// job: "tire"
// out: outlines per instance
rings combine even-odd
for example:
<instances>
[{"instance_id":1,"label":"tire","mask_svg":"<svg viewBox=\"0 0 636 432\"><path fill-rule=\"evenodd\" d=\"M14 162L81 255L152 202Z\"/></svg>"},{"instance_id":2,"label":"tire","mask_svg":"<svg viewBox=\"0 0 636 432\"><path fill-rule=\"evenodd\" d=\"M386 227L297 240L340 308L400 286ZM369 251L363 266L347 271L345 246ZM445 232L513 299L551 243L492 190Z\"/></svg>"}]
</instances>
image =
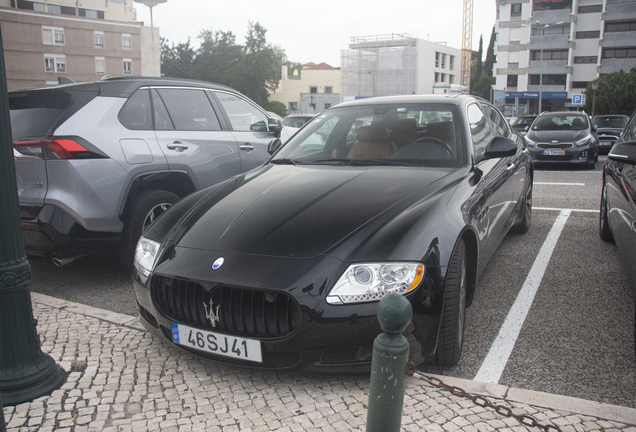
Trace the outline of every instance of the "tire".
<instances>
[{"instance_id":1,"label":"tire","mask_svg":"<svg viewBox=\"0 0 636 432\"><path fill-rule=\"evenodd\" d=\"M603 183L603 188L602 188L600 208L599 225L599 232L600 238L604 241L609 242L613 241L613 235L609 226L608 214L607 203L607 191L605 183Z\"/></svg>"},{"instance_id":2,"label":"tire","mask_svg":"<svg viewBox=\"0 0 636 432\"><path fill-rule=\"evenodd\" d=\"M511 231L522 234L528 232L531 223L532 209L532 193L533 189L532 178L529 177L527 181L527 189L525 195L523 199L523 211L522 220L517 224L512 227Z\"/></svg>"},{"instance_id":3,"label":"tire","mask_svg":"<svg viewBox=\"0 0 636 432\"><path fill-rule=\"evenodd\" d=\"M466 248L464 242L461 238L452 253L446 277L444 297L436 355L437 362L440 366L447 367L456 365L461 357L464 335L467 288L468 281L466 255Z\"/></svg>"},{"instance_id":4,"label":"tire","mask_svg":"<svg viewBox=\"0 0 636 432\"><path fill-rule=\"evenodd\" d=\"M119 259L124 267L128 270L132 270L136 245L141 235L153 222L179 199L177 195L171 192L160 190L148 190L139 193L131 207L125 219L121 242L118 252Z\"/></svg>"}]
</instances>

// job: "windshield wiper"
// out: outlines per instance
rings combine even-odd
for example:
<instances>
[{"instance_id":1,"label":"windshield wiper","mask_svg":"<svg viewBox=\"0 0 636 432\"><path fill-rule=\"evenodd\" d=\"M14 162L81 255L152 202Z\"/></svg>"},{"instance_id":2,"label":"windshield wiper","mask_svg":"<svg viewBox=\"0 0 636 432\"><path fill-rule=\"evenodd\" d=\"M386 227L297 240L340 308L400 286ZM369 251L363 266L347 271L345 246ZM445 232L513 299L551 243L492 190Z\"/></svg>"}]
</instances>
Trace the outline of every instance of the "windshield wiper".
<instances>
[{"instance_id":1,"label":"windshield wiper","mask_svg":"<svg viewBox=\"0 0 636 432\"><path fill-rule=\"evenodd\" d=\"M355 166L412 166L415 164L401 160L379 159L352 159L350 165Z\"/></svg>"},{"instance_id":2,"label":"windshield wiper","mask_svg":"<svg viewBox=\"0 0 636 432\"><path fill-rule=\"evenodd\" d=\"M352 159L346 158L339 159L335 158L334 159L330 159L314 160L309 162L309 164L318 164L337 165L348 165L351 163Z\"/></svg>"},{"instance_id":3,"label":"windshield wiper","mask_svg":"<svg viewBox=\"0 0 636 432\"><path fill-rule=\"evenodd\" d=\"M288 165L296 165L301 163L300 161L292 159L283 158L281 159L274 159L269 162L273 164Z\"/></svg>"}]
</instances>

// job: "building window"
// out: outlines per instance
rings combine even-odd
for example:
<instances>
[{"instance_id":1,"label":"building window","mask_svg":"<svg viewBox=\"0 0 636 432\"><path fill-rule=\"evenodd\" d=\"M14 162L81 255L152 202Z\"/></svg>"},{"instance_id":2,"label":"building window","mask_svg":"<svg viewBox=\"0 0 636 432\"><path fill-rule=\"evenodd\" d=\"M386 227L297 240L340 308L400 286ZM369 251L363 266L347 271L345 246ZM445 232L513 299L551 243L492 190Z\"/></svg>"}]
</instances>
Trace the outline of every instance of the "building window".
<instances>
[{"instance_id":1,"label":"building window","mask_svg":"<svg viewBox=\"0 0 636 432\"><path fill-rule=\"evenodd\" d=\"M456 56L450 55L449 56L449 70L453 70L454 68L454 57Z\"/></svg>"},{"instance_id":2,"label":"building window","mask_svg":"<svg viewBox=\"0 0 636 432\"><path fill-rule=\"evenodd\" d=\"M95 31L94 34L94 47L96 48L103 49L104 47L104 37L103 32L99 31Z\"/></svg>"},{"instance_id":3,"label":"building window","mask_svg":"<svg viewBox=\"0 0 636 432\"><path fill-rule=\"evenodd\" d=\"M566 84L566 74L560 75L555 75L545 74L542 75L543 81L543 85L550 85L561 86ZM529 76L530 85L541 85L540 80L541 75L537 74L533 74Z\"/></svg>"},{"instance_id":4,"label":"building window","mask_svg":"<svg viewBox=\"0 0 636 432\"><path fill-rule=\"evenodd\" d=\"M440 54L441 53L437 52L435 54L435 67L439 67Z\"/></svg>"},{"instance_id":5,"label":"building window","mask_svg":"<svg viewBox=\"0 0 636 432\"><path fill-rule=\"evenodd\" d=\"M97 74L104 74L105 72L105 58L103 57L96 57L95 60L95 69Z\"/></svg>"},{"instance_id":6,"label":"building window","mask_svg":"<svg viewBox=\"0 0 636 432\"><path fill-rule=\"evenodd\" d=\"M516 88L518 85L518 75L507 75L507 87L512 88Z\"/></svg>"},{"instance_id":7,"label":"building window","mask_svg":"<svg viewBox=\"0 0 636 432\"><path fill-rule=\"evenodd\" d=\"M454 77L456 76L452 75L449 74L449 84L454 84Z\"/></svg>"},{"instance_id":8,"label":"building window","mask_svg":"<svg viewBox=\"0 0 636 432\"><path fill-rule=\"evenodd\" d=\"M509 40L512 41L520 41L521 35L521 29L519 28L511 28L509 34Z\"/></svg>"},{"instance_id":9,"label":"building window","mask_svg":"<svg viewBox=\"0 0 636 432\"><path fill-rule=\"evenodd\" d=\"M440 81L442 82L446 82L446 74L442 73L441 75L440 73Z\"/></svg>"},{"instance_id":10,"label":"building window","mask_svg":"<svg viewBox=\"0 0 636 432\"><path fill-rule=\"evenodd\" d=\"M46 8L45 10L46 5L42 3L33 3L33 10L35 11L42 12L46 12Z\"/></svg>"},{"instance_id":11,"label":"building window","mask_svg":"<svg viewBox=\"0 0 636 432\"><path fill-rule=\"evenodd\" d=\"M122 49L125 50L131 50L132 48L132 39L130 34L123 34L122 37Z\"/></svg>"},{"instance_id":12,"label":"building window","mask_svg":"<svg viewBox=\"0 0 636 432\"><path fill-rule=\"evenodd\" d=\"M579 31L581 32L576 32L576 39L596 39L600 38L600 31Z\"/></svg>"},{"instance_id":13,"label":"building window","mask_svg":"<svg viewBox=\"0 0 636 432\"><path fill-rule=\"evenodd\" d=\"M568 56L568 50L543 50L543 60L567 60ZM531 53L531 60L541 60L541 50L532 50Z\"/></svg>"},{"instance_id":14,"label":"building window","mask_svg":"<svg viewBox=\"0 0 636 432\"><path fill-rule=\"evenodd\" d=\"M437 72L435 72L435 75L434 82L437 82L435 83L439 82L439 75L441 75Z\"/></svg>"},{"instance_id":15,"label":"building window","mask_svg":"<svg viewBox=\"0 0 636 432\"><path fill-rule=\"evenodd\" d=\"M588 83L587 81L573 81L572 84L572 88L575 89L584 89L587 87Z\"/></svg>"},{"instance_id":16,"label":"building window","mask_svg":"<svg viewBox=\"0 0 636 432\"><path fill-rule=\"evenodd\" d=\"M598 61L598 56L575 56L574 59L574 63L577 64L596 64Z\"/></svg>"},{"instance_id":17,"label":"building window","mask_svg":"<svg viewBox=\"0 0 636 432\"><path fill-rule=\"evenodd\" d=\"M581 6L578 7L578 13L580 14L587 13L591 13L602 12L602 6L600 3L599 5L595 5Z\"/></svg>"},{"instance_id":18,"label":"building window","mask_svg":"<svg viewBox=\"0 0 636 432\"><path fill-rule=\"evenodd\" d=\"M43 40L43 44L48 45L64 45L64 30L63 28L43 26L42 29Z\"/></svg>"},{"instance_id":19,"label":"building window","mask_svg":"<svg viewBox=\"0 0 636 432\"><path fill-rule=\"evenodd\" d=\"M624 21L622 22L606 22L605 27L605 32L619 32L636 31L636 21Z\"/></svg>"},{"instance_id":20,"label":"building window","mask_svg":"<svg viewBox=\"0 0 636 432\"><path fill-rule=\"evenodd\" d=\"M316 104L315 103L311 103L310 106L310 111L311 113L315 112L316 108Z\"/></svg>"},{"instance_id":21,"label":"building window","mask_svg":"<svg viewBox=\"0 0 636 432\"><path fill-rule=\"evenodd\" d=\"M626 48L621 48L603 49L602 56L603 59L611 59L632 58L636 58L636 47L628 47Z\"/></svg>"},{"instance_id":22,"label":"building window","mask_svg":"<svg viewBox=\"0 0 636 432\"><path fill-rule=\"evenodd\" d=\"M516 4L511 4L511 11L510 16L512 17L521 16L522 6L521 2Z\"/></svg>"},{"instance_id":23,"label":"building window","mask_svg":"<svg viewBox=\"0 0 636 432\"><path fill-rule=\"evenodd\" d=\"M331 107L331 103L325 103L324 108L325 109L327 109Z\"/></svg>"},{"instance_id":24,"label":"building window","mask_svg":"<svg viewBox=\"0 0 636 432\"><path fill-rule=\"evenodd\" d=\"M445 67L446 58L446 54L442 53L441 56L441 68L444 69Z\"/></svg>"},{"instance_id":25,"label":"building window","mask_svg":"<svg viewBox=\"0 0 636 432\"><path fill-rule=\"evenodd\" d=\"M310 89L310 94L317 94L317 90L318 90L316 86L310 86L309 91Z\"/></svg>"},{"instance_id":26,"label":"building window","mask_svg":"<svg viewBox=\"0 0 636 432\"><path fill-rule=\"evenodd\" d=\"M331 86L325 86L325 94L332 94L333 90L333 87Z\"/></svg>"},{"instance_id":27,"label":"building window","mask_svg":"<svg viewBox=\"0 0 636 432\"><path fill-rule=\"evenodd\" d=\"M99 18L97 10L92 10L86 9L85 12L85 16L88 18L92 18L96 19Z\"/></svg>"},{"instance_id":28,"label":"building window","mask_svg":"<svg viewBox=\"0 0 636 432\"><path fill-rule=\"evenodd\" d=\"M44 54L45 72L51 72L62 73L66 72L66 66L65 55L51 54Z\"/></svg>"},{"instance_id":29,"label":"building window","mask_svg":"<svg viewBox=\"0 0 636 432\"><path fill-rule=\"evenodd\" d=\"M132 60L130 59L123 59L123 73L126 74L132 74Z\"/></svg>"},{"instance_id":30,"label":"building window","mask_svg":"<svg viewBox=\"0 0 636 432\"><path fill-rule=\"evenodd\" d=\"M296 111L298 108L298 102L290 102L288 103L289 109L289 111Z\"/></svg>"}]
</instances>

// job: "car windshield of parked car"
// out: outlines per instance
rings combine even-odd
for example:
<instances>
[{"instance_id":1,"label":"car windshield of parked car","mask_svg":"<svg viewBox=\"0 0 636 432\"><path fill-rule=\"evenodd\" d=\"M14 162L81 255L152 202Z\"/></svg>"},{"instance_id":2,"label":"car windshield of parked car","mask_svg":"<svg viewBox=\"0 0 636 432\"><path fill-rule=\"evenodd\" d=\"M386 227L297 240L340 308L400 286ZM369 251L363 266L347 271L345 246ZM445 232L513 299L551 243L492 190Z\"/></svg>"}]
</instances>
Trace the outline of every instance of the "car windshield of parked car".
<instances>
[{"instance_id":1,"label":"car windshield of parked car","mask_svg":"<svg viewBox=\"0 0 636 432\"><path fill-rule=\"evenodd\" d=\"M514 124L514 126L529 126L534 121L535 117L519 117Z\"/></svg>"},{"instance_id":2,"label":"car windshield of parked car","mask_svg":"<svg viewBox=\"0 0 636 432\"><path fill-rule=\"evenodd\" d=\"M566 114L556 114L554 115L544 115L536 119L536 120L532 125L532 131L547 131L570 130L584 130L588 128L587 118L585 116L573 114L574 115Z\"/></svg>"},{"instance_id":3,"label":"car windshield of parked car","mask_svg":"<svg viewBox=\"0 0 636 432\"><path fill-rule=\"evenodd\" d=\"M293 117L285 117L282 121L282 126L294 127L299 128L301 127L310 120L311 120L312 116L297 116Z\"/></svg>"},{"instance_id":4,"label":"car windshield of parked car","mask_svg":"<svg viewBox=\"0 0 636 432\"><path fill-rule=\"evenodd\" d=\"M381 165L447 167L458 167L462 166L464 156L461 143L459 110L455 105L442 103L430 103L428 104L397 104L337 107L326 111L315 118L288 142L275 156L271 163L353 165Z\"/></svg>"},{"instance_id":5,"label":"car windshield of parked car","mask_svg":"<svg viewBox=\"0 0 636 432\"><path fill-rule=\"evenodd\" d=\"M628 117L606 117L600 116L602 117L595 117L591 122L599 128L610 128L623 129L627 124Z\"/></svg>"}]
</instances>

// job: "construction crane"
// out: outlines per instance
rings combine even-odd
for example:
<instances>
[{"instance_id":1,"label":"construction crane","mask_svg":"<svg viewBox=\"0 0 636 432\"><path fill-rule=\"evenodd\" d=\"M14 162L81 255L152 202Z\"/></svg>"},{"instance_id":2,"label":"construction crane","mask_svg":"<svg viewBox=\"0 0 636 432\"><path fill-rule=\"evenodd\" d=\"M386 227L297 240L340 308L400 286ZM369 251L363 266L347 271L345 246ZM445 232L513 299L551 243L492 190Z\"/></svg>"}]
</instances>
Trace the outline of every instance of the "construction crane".
<instances>
[{"instance_id":1,"label":"construction crane","mask_svg":"<svg viewBox=\"0 0 636 432\"><path fill-rule=\"evenodd\" d=\"M474 0L463 0L463 31L462 40L461 63L461 69L460 84L467 87L470 91L470 81L472 57L472 38L473 16L473 10Z\"/></svg>"}]
</instances>

